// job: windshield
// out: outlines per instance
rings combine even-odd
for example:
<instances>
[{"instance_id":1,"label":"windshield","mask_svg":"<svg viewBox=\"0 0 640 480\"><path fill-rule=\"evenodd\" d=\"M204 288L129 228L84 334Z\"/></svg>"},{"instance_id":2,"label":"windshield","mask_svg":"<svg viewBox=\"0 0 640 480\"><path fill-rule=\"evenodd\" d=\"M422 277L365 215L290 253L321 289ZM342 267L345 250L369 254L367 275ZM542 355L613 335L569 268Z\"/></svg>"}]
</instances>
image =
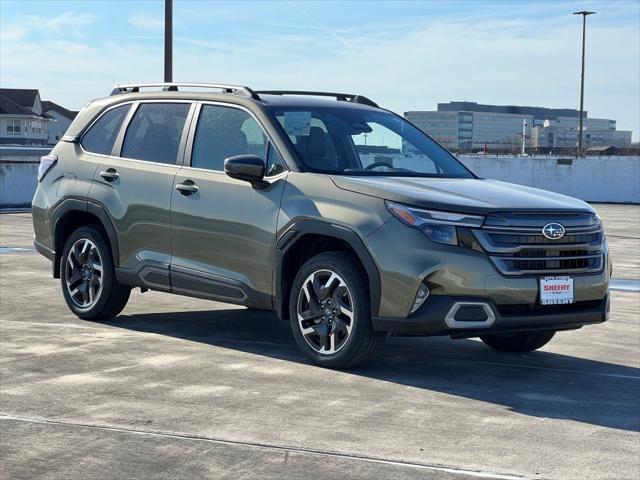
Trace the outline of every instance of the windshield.
<instances>
[{"instance_id":1,"label":"windshield","mask_svg":"<svg viewBox=\"0 0 640 480\"><path fill-rule=\"evenodd\" d=\"M472 174L451 154L424 133L400 117L391 113L351 108L329 107L315 107L272 106L267 109L273 114L288 136L299 156L309 170L316 172L350 175L402 176L448 177L474 178Z\"/></svg>"}]
</instances>

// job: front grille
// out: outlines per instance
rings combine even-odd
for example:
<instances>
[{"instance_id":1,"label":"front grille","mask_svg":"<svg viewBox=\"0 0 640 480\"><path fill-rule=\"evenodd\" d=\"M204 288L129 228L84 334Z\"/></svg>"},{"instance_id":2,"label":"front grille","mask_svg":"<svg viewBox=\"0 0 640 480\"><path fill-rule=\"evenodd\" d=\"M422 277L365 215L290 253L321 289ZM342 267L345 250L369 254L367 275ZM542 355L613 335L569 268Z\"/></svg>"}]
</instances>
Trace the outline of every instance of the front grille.
<instances>
[{"instance_id":1,"label":"front grille","mask_svg":"<svg viewBox=\"0 0 640 480\"><path fill-rule=\"evenodd\" d=\"M565 235L561 240L555 240L549 239L543 235L539 234L529 235L512 234L496 233L490 234L492 241L498 244L510 245L515 244L529 245L530 244L538 245L542 244L547 245L555 245L589 243L601 241L602 232L596 232L594 233L585 234Z\"/></svg>"},{"instance_id":2,"label":"front grille","mask_svg":"<svg viewBox=\"0 0 640 480\"><path fill-rule=\"evenodd\" d=\"M598 220L591 214L521 214L502 214L488 217L483 228L474 230L474 235L493 263L500 272L506 275L520 275L584 273L598 272L602 269L604 261L604 235ZM565 235L560 239L555 240L545 237L542 233L543 226L551 222L564 224L566 231Z\"/></svg>"}]
</instances>

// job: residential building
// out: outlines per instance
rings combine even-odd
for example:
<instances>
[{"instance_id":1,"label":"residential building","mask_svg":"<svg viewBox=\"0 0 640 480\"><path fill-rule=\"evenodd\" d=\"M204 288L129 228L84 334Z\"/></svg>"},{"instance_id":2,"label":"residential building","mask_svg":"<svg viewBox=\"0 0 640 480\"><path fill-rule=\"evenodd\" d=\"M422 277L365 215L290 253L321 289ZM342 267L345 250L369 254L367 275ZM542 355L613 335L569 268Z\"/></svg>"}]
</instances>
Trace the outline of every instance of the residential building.
<instances>
[{"instance_id":1,"label":"residential building","mask_svg":"<svg viewBox=\"0 0 640 480\"><path fill-rule=\"evenodd\" d=\"M69 110L51 101L42 101L42 113L48 116L51 120L48 126L48 134L47 143L50 145L55 145L62 137L78 112Z\"/></svg>"},{"instance_id":2,"label":"residential building","mask_svg":"<svg viewBox=\"0 0 640 480\"><path fill-rule=\"evenodd\" d=\"M471 102L438 103L438 111L410 111L405 113L406 118L449 149L456 152L484 151L508 153L520 152L522 145L524 124L525 148L553 147L562 148L575 148L577 144L577 136L580 114L578 110L522 106L485 105ZM590 146L602 145L627 146L631 140L631 132L616 131L616 120L591 118L584 112L585 145Z\"/></svg>"},{"instance_id":3,"label":"residential building","mask_svg":"<svg viewBox=\"0 0 640 480\"><path fill-rule=\"evenodd\" d=\"M39 91L35 89L14 89L0 88L0 144L23 145L43 145L47 144L49 117L43 114Z\"/></svg>"}]
</instances>

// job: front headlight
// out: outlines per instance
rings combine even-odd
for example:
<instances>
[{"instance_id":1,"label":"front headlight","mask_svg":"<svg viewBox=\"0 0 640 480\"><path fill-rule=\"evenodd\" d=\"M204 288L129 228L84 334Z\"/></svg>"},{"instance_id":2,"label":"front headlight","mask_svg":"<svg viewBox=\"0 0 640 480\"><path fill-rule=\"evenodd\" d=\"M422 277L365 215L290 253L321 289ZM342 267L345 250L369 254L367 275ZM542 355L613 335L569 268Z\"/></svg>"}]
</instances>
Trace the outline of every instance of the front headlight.
<instances>
[{"instance_id":1,"label":"front headlight","mask_svg":"<svg viewBox=\"0 0 640 480\"><path fill-rule=\"evenodd\" d=\"M423 209L389 201L385 201L387 208L394 216L407 225L420 230L431 240L438 243L452 245L459 245L457 227L481 227L484 221L484 216L471 215L467 214Z\"/></svg>"}]
</instances>

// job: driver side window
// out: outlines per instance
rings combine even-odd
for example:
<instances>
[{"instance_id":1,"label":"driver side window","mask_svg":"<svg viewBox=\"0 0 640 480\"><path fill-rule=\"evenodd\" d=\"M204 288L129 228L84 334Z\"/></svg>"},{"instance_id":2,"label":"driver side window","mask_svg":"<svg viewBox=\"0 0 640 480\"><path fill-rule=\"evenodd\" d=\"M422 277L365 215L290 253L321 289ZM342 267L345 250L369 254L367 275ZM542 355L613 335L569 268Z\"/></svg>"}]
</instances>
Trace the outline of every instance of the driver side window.
<instances>
[{"instance_id":1,"label":"driver side window","mask_svg":"<svg viewBox=\"0 0 640 480\"><path fill-rule=\"evenodd\" d=\"M193 144L191 166L197 168L202 168L217 171L224 171L224 159L234 156L245 154L258 155L265 160L266 154L267 140L260 126L250 114L243 110L236 108L217 105L203 105L199 117Z\"/></svg>"}]
</instances>

